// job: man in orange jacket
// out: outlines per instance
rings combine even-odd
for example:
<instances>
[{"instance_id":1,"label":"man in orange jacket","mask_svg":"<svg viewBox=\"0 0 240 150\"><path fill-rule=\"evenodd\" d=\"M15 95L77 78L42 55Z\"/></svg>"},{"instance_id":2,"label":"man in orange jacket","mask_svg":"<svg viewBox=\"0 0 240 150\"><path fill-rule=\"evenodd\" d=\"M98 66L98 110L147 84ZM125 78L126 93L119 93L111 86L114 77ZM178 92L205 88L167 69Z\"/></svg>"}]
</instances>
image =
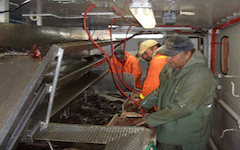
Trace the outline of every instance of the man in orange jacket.
<instances>
[{"instance_id":1,"label":"man in orange jacket","mask_svg":"<svg viewBox=\"0 0 240 150\"><path fill-rule=\"evenodd\" d=\"M111 58L111 65L112 65L114 70L112 71L110 68L109 72L113 72L116 73L115 68L113 63L113 59L114 59L115 64L119 73L123 72L124 73L131 73L135 78L135 87L138 88L142 88L142 84L140 80L141 75L142 73L142 69L139 62L138 58L132 55L131 55L127 52L123 52L123 50L119 49L117 49L114 53L114 55L112 60Z\"/></svg>"},{"instance_id":2,"label":"man in orange jacket","mask_svg":"<svg viewBox=\"0 0 240 150\"><path fill-rule=\"evenodd\" d=\"M162 69L165 65L167 63L166 58L167 57L160 54L156 54L157 49L161 46L157 41L153 40L146 40L140 44L140 49L138 53L143 56L141 57L149 62L149 65L147 75L145 81L144 80L142 91L140 95L140 99L137 101L139 102L143 99L160 85L160 83L159 76ZM155 109L156 111L156 108Z\"/></svg>"}]
</instances>

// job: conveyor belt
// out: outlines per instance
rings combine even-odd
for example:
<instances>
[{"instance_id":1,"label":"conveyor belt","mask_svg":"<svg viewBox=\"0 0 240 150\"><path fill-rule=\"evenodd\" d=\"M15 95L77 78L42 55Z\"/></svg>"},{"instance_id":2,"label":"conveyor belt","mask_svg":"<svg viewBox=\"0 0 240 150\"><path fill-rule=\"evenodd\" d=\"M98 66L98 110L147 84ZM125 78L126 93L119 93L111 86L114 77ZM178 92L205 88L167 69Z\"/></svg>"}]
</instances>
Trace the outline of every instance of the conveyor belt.
<instances>
[{"instance_id":1,"label":"conveyor belt","mask_svg":"<svg viewBox=\"0 0 240 150\"><path fill-rule=\"evenodd\" d=\"M57 91L56 96L55 96L52 110L51 115L52 116L59 112L62 109L72 102L73 100L81 94L89 87L93 84L98 81L108 73L108 71L102 71L100 70L98 71L93 72L95 71L90 72L91 76L91 77L86 76L88 75L83 76L80 78L71 83ZM47 108L48 102L44 102L38 110L33 116L35 122L31 122L33 123L37 123L38 121L42 121L45 119L46 115Z\"/></svg>"},{"instance_id":2,"label":"conveyor belt","mask_svg":"<svg viewBox=\"0 0 240 150\"><path fill-rule=\"evenodd\" d=\"M97 72L91 71L91 76L85 75L89 70L94 68L100 64L104 63L106 60L106 58L99 57L97 56L92 59L94 60L89 61L85 58L86 59L80 58L85 56L79 53L84 44L81 42L77 42L75 43L67 43L54 45L53 47L57 47L62 46L59 48L64 49L64 52L69 51L63 57L63 62L60 69L58 82L52 109L51 112L51 116L57 113L76 98L78 96L84 92L87 88L99 80L109 72L104 69ZM40 107L33 115L33 120L30 125L30 127L34 125L37 121L42 121L46 118L46 114L48 106L48 101L45 101ZM45 83L51 84L54 74L54 67L57 61L54 61L48 72L42 81ZM72 50L75 52L76 49L78 49L77 53L74 54ZM87 45L90 46L92 45Z\"/></svg>"},{"instance_id":3,"label":"conveyor belt","mask_svg":"<svg viewBox=\"0 0 240 150\"><path fill-rule=\"evenodd\" d=\"M95 65L100 62L105 60L107 58L99 58L96 60L92 62L85 59L81 59L79 58L75 60L73 58L72 62L69 62L69 59L71 58L66 59L64 55L63 61L65 64L61 66L59 77L57 85L57 87L61 87L72 81L77 79L78 78L79 78L89 71L91 69L97 66ZM51 83L54 75L54 70L46 74L46 75L43 80L44 83ZM69 63L66 63L67 62Z\"/></svg>"}]
</instances>

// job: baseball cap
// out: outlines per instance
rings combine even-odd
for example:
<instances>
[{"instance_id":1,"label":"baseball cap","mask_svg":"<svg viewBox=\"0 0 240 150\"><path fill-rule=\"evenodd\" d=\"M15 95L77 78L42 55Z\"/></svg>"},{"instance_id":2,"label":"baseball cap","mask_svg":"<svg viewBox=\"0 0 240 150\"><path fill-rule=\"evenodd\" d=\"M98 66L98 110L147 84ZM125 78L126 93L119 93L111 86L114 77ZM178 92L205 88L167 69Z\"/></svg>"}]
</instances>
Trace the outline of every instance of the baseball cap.
<instances>
[{"instance_id":1,"label":"baseball cap","mask_svg":"<svg viewBox=\"0 0 240 150\"><path fill-rule=\"evenodd\" d=\"M144 53L146 49L155 45L159 43L158 42L154 40L147 40L145 41L140 44L140 48L138 53L140 54L140 55Z\"/></svg>"},{"instance_id":2,"label":"baseball cap","mask_svg":"<svg viewBox=\"0 0 240 150\"><path fill-rule=\"evenodd\" d=\"M158 53L166 56L174 56L181 52L182 51L188 51L193 49L194 47L193 48L193 43L191 41L187 36L183 36L177 35L178 36L174 36L167 38L162 46L158 48Z\"/></svg>"},{"instance_id":3,"label":"baseball cap","mask_svg":"<svg viewBox=\"0 0 240 150\"><path fill-rule=\"evenodd\" d=\"M123 55L123 50L122 49L118 49L114 51L114 54L116 58L121 58Z\"/></svg>"}]
</instances>

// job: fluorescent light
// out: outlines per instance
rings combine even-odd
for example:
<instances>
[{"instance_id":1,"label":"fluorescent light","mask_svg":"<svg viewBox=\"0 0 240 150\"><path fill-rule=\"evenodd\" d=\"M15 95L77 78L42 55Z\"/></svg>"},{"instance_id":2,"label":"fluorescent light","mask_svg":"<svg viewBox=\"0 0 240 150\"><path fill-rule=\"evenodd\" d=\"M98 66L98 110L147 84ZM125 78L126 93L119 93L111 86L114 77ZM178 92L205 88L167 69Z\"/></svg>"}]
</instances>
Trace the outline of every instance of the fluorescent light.
<instances>
[{"instance_id":1,"label":"fluorescent light","mask_svg":"<svg viewBox=\"0 0 240 150\"><path fill-rule=\"evenodd\" d=\"M156 24L156 21L153 13L152 6L148 1L149 0L133 0L133 4L132 2L129 6L129 8L132 14L144 28L148 29L155 28Z\"/></svg>"},{"instance_id":2,"label":"fluorescent light","mask_svg":"<svg viewBox=\"0 0 240 150\"><path fill-rule=\"evenodd\" d=\"M165 36L162 34L141 34L143 35L138 35L133 37L133 38L138 39L157 39L162 38ZM112 38L114 39L118 39L118 38L122 39L126 38L126 34L112 34ZM134 34L129 34L128 33L127 38L132 36Z\"/></svg>"},{"instance_id":3,"label":"fluorescent light","mask_svg":"<svg viewBox=\"0 0 240 150\"><path fill-rule=\"evenodd\" d=\"M90 12L86 14L89 15L108 15L113 16L115 14L112 12ZM83 15L85 15L85 13L80 13Z\"/></svg>"},{"instance_id":4,"label":"fluorescent light","mask_svg":"<svg viewBox=\"0 0 240 150\"><path fill-rule=\"evenodd\" d=\"M113 28L118 28L120 26L116 25L112 25L112 29ZM108 25L109 30L111 26L111 25Z\"/></svg>"},{"instance_id":5,"label":"fluorescent light","mask_svg":"<svg viewBox=\"0 0 240 150\"><path fill-rule=\"evenodd\" d=\"M143 38L154 39L163 38L163 34L145 34L141 35L138 35L132 38Z\"/></svg>"},{"instance_id":6,"label":"fluorescent light","mask_svg":"<svg viewBox=\"0 0 240 150\"><path fill-rule=\"evenodd\" d=\"M114 39L119 38L126 38L126 34L112 34L112 38ZM128 33L127 38L132 36L134 34L129 34Z\"/></svg>"},{"instance_id":7,"label":"fluorescent light","mask_svg":"<svg viewBox=\"0 0 240 150\"><path fill-rule=\"evenodd\" d=\"M195 12L184 12L180 11L180 15L195 15Z\"/></svg>"}]
</instances>

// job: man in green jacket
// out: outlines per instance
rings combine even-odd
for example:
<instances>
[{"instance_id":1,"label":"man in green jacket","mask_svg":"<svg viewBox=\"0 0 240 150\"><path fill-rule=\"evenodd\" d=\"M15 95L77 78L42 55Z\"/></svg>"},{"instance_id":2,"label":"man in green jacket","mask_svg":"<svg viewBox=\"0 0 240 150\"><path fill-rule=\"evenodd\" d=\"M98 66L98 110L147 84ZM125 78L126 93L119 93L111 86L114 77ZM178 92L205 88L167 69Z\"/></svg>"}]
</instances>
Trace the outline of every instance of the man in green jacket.
<instances>
[{"instance_id":1,"label":"man in green jacket","mask_svg":"<svg viewBox=\"0 0 240 150\"><path fill-rule=\"evenodd\" d=\"M211 128L212 114L213 102L215 91L215 81L213 76L207 65L207 62L205 58L199 51L195 51L192 43L188 37L184 36L173 36L167 39L166 38L164 45L159 48L160 54L167 56L166 62L168 62L164 67L159 76L161 82L159 87L140 102L140 106L150 109L157 104L157 111L148 115L142 119L142 123L146 123L152 127L157 127L157 146L159 150L205 150L207 149L206 145L210 136Z\"/></svg>"}]
</instances>

